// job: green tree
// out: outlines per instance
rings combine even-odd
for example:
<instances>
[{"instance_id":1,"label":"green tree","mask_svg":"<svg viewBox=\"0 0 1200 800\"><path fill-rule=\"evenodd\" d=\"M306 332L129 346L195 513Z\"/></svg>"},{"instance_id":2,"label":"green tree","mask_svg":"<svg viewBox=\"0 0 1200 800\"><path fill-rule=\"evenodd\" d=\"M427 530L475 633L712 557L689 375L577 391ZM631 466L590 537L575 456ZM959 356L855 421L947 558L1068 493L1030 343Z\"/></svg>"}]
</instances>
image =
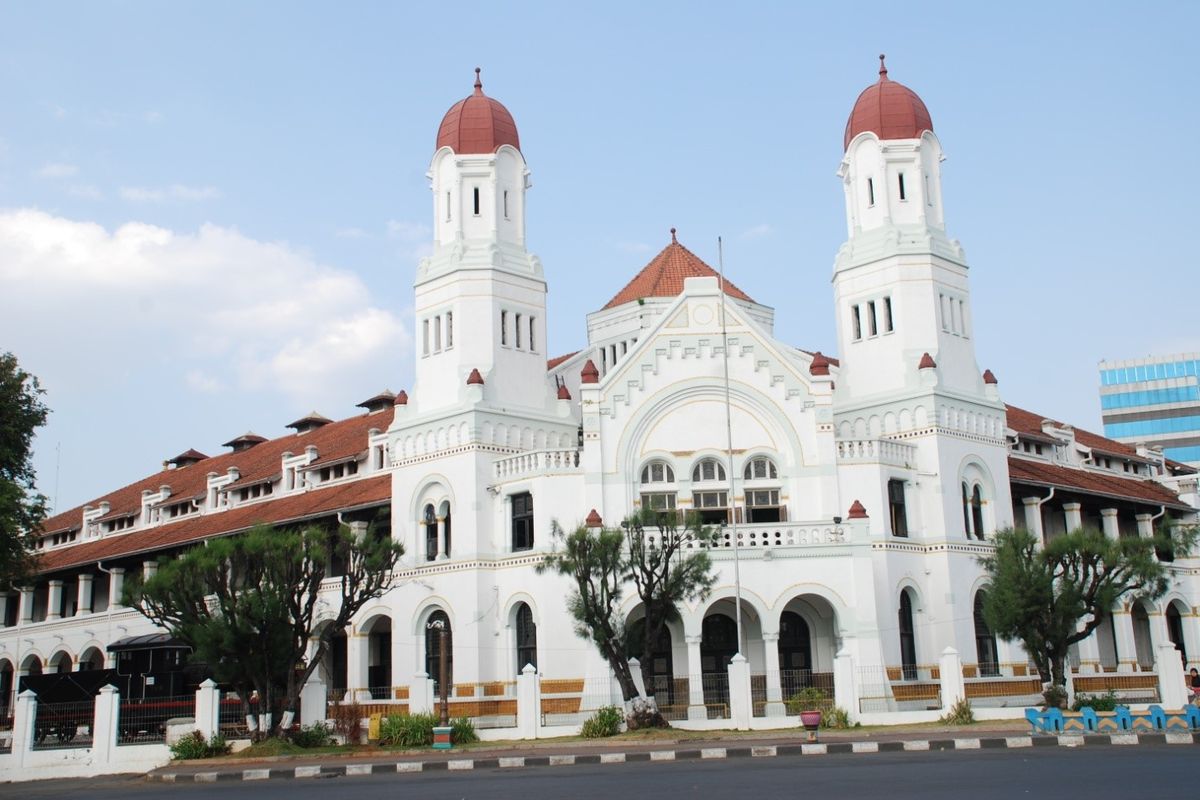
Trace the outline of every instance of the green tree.
<instances>
[{"instance_id":1,"label":"green tree","mask_svg":"<svg viewBox=\"0 0 1200 800\"><path fill-rule=\"evenodd\" d=\"M1169 573L1155 552L1188 553L1195 541L1195 531L1187 528L1159 534L1152 539L1137 537L1111 538L1096 530L1080 529L1053 538L1043 547L1037 537L1024 529L1007 529L996 533L994 553L979 560L987 572L990 585L983 606L984 618L993 632L1005 639L1020 641L1039 671L1048 705L1062 705L1066 698L1066 663L1069 646L1090 636L1106 614L1125 596L1153 599L1163 596L1169 585Z\"/></svg>"},{"instance_id":2,"label":"green tree","mask_svg":"<svg viewBox=\"0 0 1200 800\"><path fill-rule=\"evenodd\" d=\"M626 658L629 645L639 650L643 682L648 689L652 685L654 644L669 620L678 616L678 603L707 597L715 579L706 547L714 535L694 515L684 518L674 512L660 513L647 511L625 520L619 528L581 526L568 535L554 522L553 536L564 545L563 550L547 555L538 570L551 570L571 578L575 588L567 604L580 636L592 640L615 673L627 705L640 697ZM644 609L641 642L627 642L627 630L618 609L625 584L632 583ZM662 722L654 708L641 724Z\"/></svg>"},{"instance_id":3,"label":"green tree","mask_svg":"<svg viewBox=\"0 0 1200 800\"><path fill-rule=\"evenodd\" d=\"M0 588L23 584L36 570L37 562L33 547L35 534L46 515L46 498L36 491L31 449L35 430L46 423L48 410L40 398L44 393L36 377L22 370L13 354L5 353L0 356Z\"/></svg>"},{"instance_id":4,"label":"green tree","mask_svg":"<svg viewBox=\"0 0 1200 800\"><path fill-rule=\"evenodd\" d=\"M162 559L157 573L147 581L132 580L126 588L126 602L192 648L194 659L207 665L217 681L232 687L244 700L257 691L262 714L270 714L271 724L259 727L259 737L276 733L284 713L298 708L299 691L327 654L335 634L346 629L356 612L393 586L393 569L404 548L386 535L377 535L373 529L358 535L344 524L333 530L317 526L289 529L261 525L237 536L210 540L173 559ZM316 626L325 622L311 661L305 658ZM337 596L321 585L328 579L337 581Z\"/></svg>"}]
</instances>

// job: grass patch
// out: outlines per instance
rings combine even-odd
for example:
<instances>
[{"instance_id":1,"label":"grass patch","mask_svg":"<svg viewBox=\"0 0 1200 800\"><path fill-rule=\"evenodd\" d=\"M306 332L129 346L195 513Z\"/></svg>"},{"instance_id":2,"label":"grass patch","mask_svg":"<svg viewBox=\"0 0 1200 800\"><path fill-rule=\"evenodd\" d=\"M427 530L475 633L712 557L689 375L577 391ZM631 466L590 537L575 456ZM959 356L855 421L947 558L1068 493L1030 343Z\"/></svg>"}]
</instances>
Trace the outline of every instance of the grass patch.
<instances>
[{"instance_id":1,"label":"grass patch","mask_svg":"<svg viewBox=\"0 0 1200 800\"><path fill-rule=\"evenodd\" d=\"M286 756L304 756L316 753L348 753L353 752L355 748L349 745L332 745L304 748L283 738L269 738L252 744L248 747L231 756L235 758L252 758Z\"/></svg>"}]
</instances>

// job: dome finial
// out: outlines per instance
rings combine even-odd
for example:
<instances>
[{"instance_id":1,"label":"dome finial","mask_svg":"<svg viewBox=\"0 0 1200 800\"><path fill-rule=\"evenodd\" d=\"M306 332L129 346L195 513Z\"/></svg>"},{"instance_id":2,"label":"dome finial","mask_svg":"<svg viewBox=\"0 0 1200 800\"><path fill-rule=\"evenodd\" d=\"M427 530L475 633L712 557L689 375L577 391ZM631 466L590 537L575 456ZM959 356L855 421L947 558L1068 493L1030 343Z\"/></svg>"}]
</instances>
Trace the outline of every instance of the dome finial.
<instances>
[{"instance_id":1,"label":"dome finial","mask_svg":"<svg viewBox=\"0 0 1200 800\"><path fill-rule=\"evenodd\" d=\"M672 243L677 243L676 232L676 227L671 227L670 231L672 238Z\"/></svg>"},{"instance_id":2,"label":"dome finial","mask_svg":"<svg viewBox=\"0 0 1200 800\"><path fill-rule=\"evenodd\" d=\"M880 64L879 73L881 80L887 79L888 72L885 63L885 54L880 54L879 57Z\"/></svg>"},{"instance_id":3,"label":"dome finial","mask_svg":"<svg viewBox=\"0 0 1200 800\"><path fill-rule=\"evenodd\" d=\"M481 70L480 66L475 68L476 77L474 85L475 95L482 95L482 85L480 76Z\"/></svg>"}]
</instances>

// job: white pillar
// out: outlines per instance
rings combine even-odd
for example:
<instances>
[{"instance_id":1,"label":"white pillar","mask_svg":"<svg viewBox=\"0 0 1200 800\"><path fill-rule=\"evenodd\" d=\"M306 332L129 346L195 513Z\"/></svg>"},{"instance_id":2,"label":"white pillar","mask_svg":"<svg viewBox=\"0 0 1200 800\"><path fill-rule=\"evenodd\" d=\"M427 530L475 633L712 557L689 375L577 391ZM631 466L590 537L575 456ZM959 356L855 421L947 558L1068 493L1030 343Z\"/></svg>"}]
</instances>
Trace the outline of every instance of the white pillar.
<instances>
[{"instance_id":1,"label":"white pillar","mask_svg":"<svg viewBox=\"0 0 1200 800\"><path fill-rule=\"evenodd\" d=\"M445 518L441 516L436 517L437 527L438 549L437 560L443 560L449 558L447 547L445 522Z\"/></svg>"},{"instance_id":2,"label":"white pillar","mask_svg":"<svg viewBox=\"0 0 1200 800\"><path fill-rule=\"evenodd\" d=\"M1082 527L1081 503L1075 502L1063 503L1063 508L1066 518L1066 527L1068 532L1071 532Z\"/></svg>"},{"instance_id":3,"label":"white pillar","mask_svg":"<svg viewBox=\"0 0 1200 800\"><path fill-rule=\"evenodd\" d=\"M1078 642L1077 647L1080 663L1080 672L1085 673L1101 671L1099 645L1097 637L1098 629L1092 632L1088 637Z\"/></svg>"},{"instance_id":4,"label":"white pillar","mask_svg":"<svg viewBox=\"0 0 1200 800\"><path fill-rule=\"evenodd\" d=\"M409 692L409 715L432 712L435 708L434 691L434 681L424 672L417 672L414 677Z\"/></svg>"},{"instance_id":5,"label":"white pillar","mask_svg":"<svg viewBox=\"0 0 1200 800\"><path fill-rule=\"evenodd\" d=\"M48 599L46 620L56 620L61 618L61 614L63 595L63 581L60 579L53 579L48 582Z\"/></svg>"},{"instance_id":6,"label":"white pillar","mask_svg":"<svg viewBox=\"0 0 1200 800\"><path fill-rule=\"evenodd\" d=\"M200 684L196 691L195 706L195 722L196 728L207 741L219 731L219 724L220 692L215 682L210 677Z\"/></svg>"},{"instance_id":7,"label":"white pillar","mask_svg":"<svg viewBox=\"0 0 1200 800\"><path fill-rule=\"evenodd\" d=\"M784 717L786 713L782 695L781 677L778 648L779 632L762 634L764 644L766 693L766 701L765 716L770 717Z\"/></svg>"},{"instance_id":8,"label":"white pillar","mask_svg":"<svg viewBox=\"0 0 1200 800\"><path fill-rule=\"evenodd\" d=\"M347 632L346 644L347 648L347 689L351 690L350 699L356 699L360 697L359 691L369 688L368 676L369 660L369 647L370 639L369 635L353 629Z\"/></svg>"},{"instance_id":9,"label":"white pillar","mask_svg":"<svg viewBox=\"0 0 1200 800\"><path fill-rule=\"evenodd\" d=\"M701 635L685 636L687 648L689 699L688 720L707 720L708 716L704 702L701 655Z\"/></svg>"},{"instance_id":10,"label":"white pillar","mask_svg":"<svg viewBox=\"0 0 1200 800\"><path fill-rule=\"evenodd\" d=\"M158 566L157 561L152 559L148 559L143 562L143 579L147 581L154 577L156 575Z\"/></svg>"},{"instance_id":11,"label":"white pillar","mask_svg":"<svg viewBox=\"0 0 1200 800\"><path fill-rule=\"evenodd\" d=\"M21 624L27 624L32 622L34 606L34 587L25 586L20 588L20 620Z\"/></svg>"},{"instance_id":12,"label":"white pillar","mask_svg":"<svg viewBox=\"0 0 1200 800\"><path fill-rule=\"evenodd\" d=\"M962 662L956 649L948 646L942 652L939 663L939 669L943 712L948 712L956 703L965 698L965 684L962 669Z\"/></svg>"},{"instance_id":13,"label":"white pillar","mask_svg":"<svg viewBox=\"0 0 1200 800\"><path fill-rule=\"evenodd\" d=\"M78 577L77 602L77 615L91 614L93 610L93 576L89 573L80 573Z\"/></svg>"},{"instance_id":14,"label":"white pillar","mask_svg":"<svg viewBox=\"0 0 1200 800\"><path fill-rule=\"evenodd\" d=\"M327 707L327 688L320 675L320 669L318 666L301 689L300 697L301 725L306 726L324 722L328 718Z\"/></svg>"},{"instance_id":15,"label":"white pillar","mask_svg":"<svg viewBox=\"0 0 1200 800\"><path fill-rule=\"evenodd\" d=\"M1112 619L1117 647L1118 671L1123 673L1136 671L1137 659L1136 641L1134 635L1132 617L1128 610L1122 607L1112 613Z\"/></svg>"},{"instance_id":16,"label":"white pillar","mask_svg":"<svg viewBox=\"0 0 1200 800\"><path fill-rule=\"evenodd\" d=\"M1173 644L1169 642L1162 642L1155 649L1156 662L1161 706L1166 709L1181 709L1187 706L1188 702L1186 680L1181 661Z\"/></svg>"},{"instance_id":17,"label":"white pillar","mask_svg":"<svg viewBox=\"0 0 1200 800\"><path fill-rule=\"evenodd\" d=\"M522 669L517 679L517 737L523 739L536 739L541 721L541 711L540 680L534 667L530 664L526 664Z\"/></svg>"},{"instance_id":18,"label":"white pillar","mask_svg":"<svg viewBox=\"0 0 1200 800\"><path fill-rule=\"evenodd\" d=\"M1116 508L1104 508L1100 510L1101 518L1102 530L1106 537L1116 540L1119 536L1118 511Z\"/></svg>"},{"instance_id":19,"label":"white pillar","mask_svg":"<svg viewBox=\"0 0 1200 800\"><path fill-rule=\"evenodd\" d=\"M750 671L749 663L743 654L738 653L733 656L727 669L729 686L730 712L730 724L736 730L749 730L752 717L752 701Z\"/></svg>"},{"instance_id":20,"label":"white pillar","mask_svg":"<svg viewBox=\"0 0 1200 800\"><path fill-rule=\"evenodd\" d=\"M851 721L856 720L859 714L859 702L857 693L855 667L853 657L847 649L843 648L836 655L834 661L834 702L836 706L846 711Z\"/></svg>"},{"instance_id":21,"label":"white pillar","mask_svg":"<svg viewBox=\"0 0 1200 800\"><path fill-rule=\"evenodd\" d=\"M36 717L37 695L31 690L27 689L17 696L14 711L12 737L12 749L11 753L15 767L22 767L28 759L28 754L32 746L34 737L34 725Z\"/></svg>"},{"instance_id":22,"label":"white pillar","mask_svg":"<svg viewBox=\"0 0 1200 800\"><path fill-rule=\"evenodd\" d=\"M116 610L122 607L123 582L125 569L120 567L115 567L110 570L109 607L110 610Z\"/></svg>"},{"instance_id":23,"label":"white pillar","mask_svg":"<svg viewBox=\"0 0 1200 800\"><path fill-rule=\"evenodd\" d=\"M109 685L102 687L94 702L92 759L95 766L106 765L112 761L117 743L120 695L116 687Z\"/></svg>"},{"instance_id":24,"label":"white pillar","mask_svg":"<svg viewBox=\"0 0 1200 800\"><path fill-rule=\"evenodd\" d=\"M1140 513L1135 516L1139 536L1143 538L1153 538L1153 515L1146 513Z\"/></svg>"},{"instance_id":25,"label":"white pillar","mask_svg":"<svg viewBox=\"0 0 1200 800\"><path fill-rule=\"evenodd\" d=\"M1025 519L1025 526L1038 540L1044 542L1044 534L1042 526L1041 512L1041 508L1040 504L1043 498L1037 497L1023 497L1022 502L1024 507Z\"/></svg>"}]
</instances>

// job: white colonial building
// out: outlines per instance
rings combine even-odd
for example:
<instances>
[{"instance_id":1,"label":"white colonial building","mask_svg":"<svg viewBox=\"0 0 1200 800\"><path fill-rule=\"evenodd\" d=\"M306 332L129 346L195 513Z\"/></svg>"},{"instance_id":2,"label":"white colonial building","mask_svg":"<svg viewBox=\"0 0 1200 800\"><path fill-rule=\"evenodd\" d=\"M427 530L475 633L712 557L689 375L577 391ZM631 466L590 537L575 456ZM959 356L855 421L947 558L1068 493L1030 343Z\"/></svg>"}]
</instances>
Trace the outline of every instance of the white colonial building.
<instances>
[{"instance_id":1,"label":"white colonial building","mask_svg":"<svg viewBox=\"0 0 1200 800\"><path fill-rule=\"evenodd\" d=\"M419 674L438 675L437 647L427 647L427 623L440 618L452 628L452 674L459 696L491 697L533 663L550 693L608 678L607 665L576 633L566 609L569 583L535 568L552 547L551 524L616 524L639 508L694 509L725 530L712 554L719 577L712 596L684 608L655 655L653 691L676 718L706 718L720 702L719 676L738 650L748 659L758 714L782 714L782 700L801 685L832 687L838 655L857 671L856 712L930 700L922 688L947 647L957 650L967 679L1027 677L1027 661L1019 648L991 637L977 612L985 581L978 562L995 530L1015 524L1049 537L1085 523L1117 536L1143 536L1171 520L1192 520L1198 503L1195 473L1148 448L1121 444L1004 404L996 379L976 362L968 265L962 246L946 232L941 148L926 107L913 91L889 79L881 62L880 77L853 104L841 167L848 235L833 264L839 357L809 352L775 338L773 309L725 281L671 235L671 241L611 301L588 316L586 349L551 359L545 327L548 277L525 240L529 171L513 117L480 87L445 114L430 165L434 250L415 275L416 380L411 392L383 393L360 404L365 413L335 422L313 412L280 438L240 435L217 457L188 450L161 472L46 521L40 580L0 597L0 696L11 698L17 675L97 668L112 661L109 644L157 631L119 601L122 576L207 538L235 533L259 522L383 523L406 548L398 586L363 612L322 670L326 685L403 700ZM1075 656L1081 673L1135 674L1153 670L1155 644L1174 642L1190 664L1200 661L1200 579L1193 559L1172 562L1173 588L1163 600L1117 607ZM734 554L741 570L742 642L735 628ZM630 592L623 610L632 626L641 614ZM726 440L726 366L733 452Z\"/></svg>"}]
</instances>

